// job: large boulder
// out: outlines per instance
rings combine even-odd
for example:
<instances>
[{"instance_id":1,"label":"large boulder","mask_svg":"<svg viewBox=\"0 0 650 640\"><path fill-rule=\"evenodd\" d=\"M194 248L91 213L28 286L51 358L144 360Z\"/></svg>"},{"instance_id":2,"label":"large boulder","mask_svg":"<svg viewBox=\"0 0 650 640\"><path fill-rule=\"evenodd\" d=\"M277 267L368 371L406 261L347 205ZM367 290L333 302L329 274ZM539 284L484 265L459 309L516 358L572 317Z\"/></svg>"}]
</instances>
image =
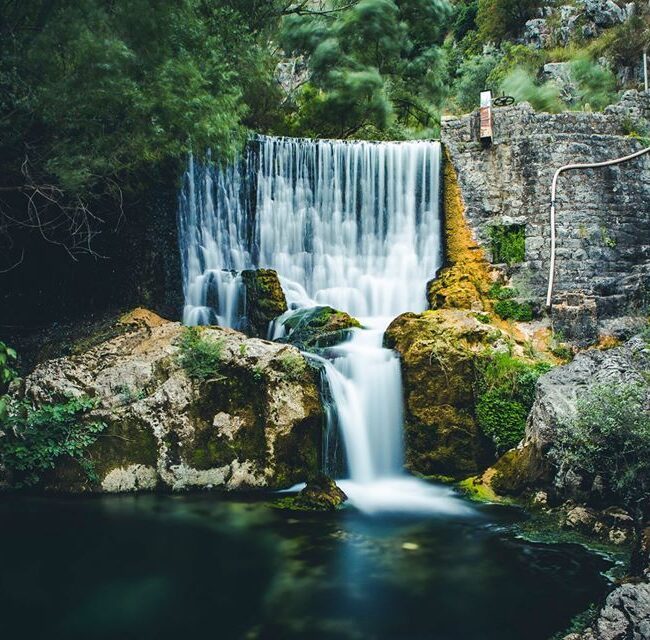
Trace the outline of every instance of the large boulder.
<instances>
[{"instance_id":1,"label":"large boulder","mask_svg":"<svg viewBox=\"0 0 650 640\"><path fill-rule=\"evenodd\" d=\"M438 474L460 477L467 477L486 467L489 462L491 447L481 434L475 420L475 373L479 361L488 357L488 348L496 344L502 335L498 329L482 322L471 312L453 309L442 309L419 314L407 313L396 318L386 330L385 345L396 350L401 356L406 416L405 426L406 462L410 470L427 475Z\"/></svg>"},{"instance_id":2,"label":"large boulder","mask_svg":"<svg viewBox=\"0 0 650 640\"><path fill-rule=\"evenodd\" d=\"M556 367L541 377L537 382L535 400L526 427L525 437L518 447L506 453L495 465L496 473L492 481L493 486L498 492L515 494L539 484L553 484L562 497L584 499L592 489L584 485L584 480L573 469L563 469L559 475L548 460L547 453L554 441L558 424L573 417L576 412L578 399L589 389L604 384L647 383L647 373L650 369L650 349L643 337L638 336L619 347L605 350L593 349L578 354L571 363Z\"/></svg>"},{"instance_id":3,"label":"large boulder","mask_svg":"<svg viewBox=\"0 0 650 640\"><path fill-rule=\"evenodd\" d=\"M628 15L626 8L620 6L612 0L582 0L586 16L591 20L599 27L605 28L614 26L623 22L627 19Z\"/></svg>"},{"instance_id":4,"label":"large boulder","mask_svg":"<svg viewBox=\"0 0 650 640\"><path fill-rule=\"evenodd\" d=\"M183 363L183 337L188 329L175 322L169 322L141 309L121 319L117 334L83 352L42 362L25 380L15 395L37 407L75 397L92 397L98 403L87 418L102 421L108 426L86 453L93 464L98 479L92 481L76 461L59 457L57 467L43 479L45 490L114 492L156 488L181 489L212 487L226 490L288 487L318 471L322 411L314 372L295 348L249 337L232 330L216 327L194 328L201 340L218 344L218 360L214 373L199 379L191 377Z\"/></svg>"}]
</instances>

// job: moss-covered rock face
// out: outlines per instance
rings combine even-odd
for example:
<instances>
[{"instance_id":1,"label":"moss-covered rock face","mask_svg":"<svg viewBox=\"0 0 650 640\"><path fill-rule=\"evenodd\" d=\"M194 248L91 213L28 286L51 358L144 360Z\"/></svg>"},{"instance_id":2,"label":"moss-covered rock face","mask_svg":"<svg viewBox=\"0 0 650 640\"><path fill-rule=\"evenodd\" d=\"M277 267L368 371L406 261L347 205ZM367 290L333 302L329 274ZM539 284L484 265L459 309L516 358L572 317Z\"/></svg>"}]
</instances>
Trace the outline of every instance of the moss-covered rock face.
<instances>
[{"instance_id":1,"label":"moss-covered rock face","mask_svg":"<svg viewBox=\"0 0 650 640\"><path fill-rule=\"evenodd\" d=\"M427 298L431 309L450 308L480 310L488 309L490 305L487 299L487 293L491 285L490 266L481 247L477 244L473 237L464 215L464 205L458 181L451 161L447 160L444 164L444 228L447 266L440 270L436 278L427 284Z\"/></svg>"},{"instance_id":2,"label":"moss-covered rock face","mask_svg":"<svg viewBox=\"0 0 650 640\"><path fill-rule=\"evenodd\" d=\"M97 407L87 417L109 425L86 454L93 463L99 480L91 480L76 461L60 458L56 468L44 478L44 488L62 491L124 491L202 487L237 489L286 487L312 476L318 471L322 416L322 409L316 383L316 375L294 347L256 339L228 329L205 327L195 329L201 341L219 345L211 354L214 372L187 366L189 357L203 357L205 350L193 354L181 353L188 343L181 338L189 330L141 309L120 319L123 325L111 338L74 355L46 361L25 378L20 394L36 406L67 397L89 396L97 399ZM196 379L187 372L198 370L207 374Z\"/></svg>"},{"instance_id":3,"label":"moss-covered rock face","mask_svg":"<svg viewBox=\"0 0 650 640\"><path fill-rule=\"evenodd\" d=\"M287 302L276 271L269 269L243 270L241 276L245 288L246 302L246 315L250 325L252 335L266 339L269 323L287 310Z\"/></svg>"},{"instance_id":4,"label":"moss-covered rock face","mask_svg":"<svg viewBox=\"0 0 650 640\"><path fill-rule=\"evenodd\" d=\"M336 310L328 306L322 306L298 310L284 321L284 325L288 335L285 340L302 350L312 351L332 346L339 343L345 339L347 330L361 327L359 321L344 312Z\"/></svg>"},{"instance_id":5,"label":"moss-covered rock face","mask_svg":"<svg viewBox=\"0 0 650 640\"><path fill-rule=\"evenodd\" d=\"M393 321L385 335L385 345L395 349L401 354L406 414L405 434L407 467L413 471L429 475L438 474L456 477L467 477L486 467L490 460L491 447L479 431L474 415L475 399L474 381L479 361L488 357L490 347L501 339L501 332L477 319L472 313L458 310L435 310L416 315L411 313L404 314Z\"/></svg>"}]
</instances>

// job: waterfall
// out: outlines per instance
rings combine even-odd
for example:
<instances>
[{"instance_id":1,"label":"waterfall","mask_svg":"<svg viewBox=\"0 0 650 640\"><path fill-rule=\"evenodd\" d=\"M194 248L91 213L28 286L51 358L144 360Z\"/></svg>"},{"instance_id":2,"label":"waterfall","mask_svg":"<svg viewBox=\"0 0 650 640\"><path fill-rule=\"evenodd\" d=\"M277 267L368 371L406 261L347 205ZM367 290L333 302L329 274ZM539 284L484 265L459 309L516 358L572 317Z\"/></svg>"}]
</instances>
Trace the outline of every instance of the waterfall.
<instances>
[{"instance_id":1,"label":"waterfall","mask_svg":"<svg viewBox=\"0 0 650 640\"><path fill-rule=\"evenodd\" d=\"M349 476L344 488L355 505L365 510L460 510L446 491L403 476L403 417L400 363L395 353L382 347L383 334L390 320L404 311L424 311L426 284L442 264L442 246L439 207L440 143L427 141L375 143L259 137L250 142L241 158L224 168L196 164L190 159L179 201L179 229L185 298L184 323L191 324L214 323L239 328L244 310L238 271L249 268L272 268L278 272L290 309L326 304L357 317L365 328L352 331L350 340L328 350L324 357L307 354L323 366L333 406L329 413L342 433ZM282 335L282 318L269 330L272 337Z\"/></svg>"}]
</instances>

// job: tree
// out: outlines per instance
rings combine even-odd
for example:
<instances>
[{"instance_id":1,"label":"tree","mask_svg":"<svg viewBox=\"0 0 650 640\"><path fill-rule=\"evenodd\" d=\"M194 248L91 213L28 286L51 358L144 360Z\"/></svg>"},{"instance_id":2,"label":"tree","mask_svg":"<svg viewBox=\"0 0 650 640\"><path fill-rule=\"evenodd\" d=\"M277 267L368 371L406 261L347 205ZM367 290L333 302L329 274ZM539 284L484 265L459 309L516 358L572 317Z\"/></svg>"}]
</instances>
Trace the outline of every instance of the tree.
<instances>
[{"instance_id":1,"label":"tree","mask_svg":"<svg viewBox=\"0 0 650 640\"><path fill-rule=\"evenodd\" d=\"M531 18L539 5L539 0L478 0L478 8L476 21L482 41L486 43L500 44L506 37L516 35L517 31L522 29L525 22Z\"/></svg>"},{"instance_id":2,"label":"tree","mask_svg":"<svg viewBox=\"0 0 650 640\"><path fill-rule=\"evenodd\" d=\"M316 132L323 136L347 137L360 134L364 128L383 130L395 122L410 128L430 127L433 123L433 109L442 94L442 71L439 46L441 25L451 9L445 0L358 0L354 2L332 2L329 10L312 13L297 12L284 18L282 42L288 53L307 56L312 78L298 98L298 109L294 130Z\"/></svg>"},{"instance_id":3,"label":"tree","mask_svg":"<svg viewBox=\"0 0 650 640\"><path fill-rule=\"evenodd\" d=\"M0 24L0 227L8 259L4 269L21 260L27 244L13 246L13 234L17 228L31 229L50 242L61 244L71 255L92 250L92 238L109 223L117 223L124 201L152 182L160 168L171 162L180 165L190 148L199 153L211 148L222 156L230 156L246 137L246 126L260 113L268 113L268 96L274 92L273 63L259 32L268 19L254 6L245 14L242 1L171 0L116 2L109 0L3 0L0 5L3 20ZM271 6L278 21L280 14L279 3L265 3Z\"/></svg>"}]
</instances>

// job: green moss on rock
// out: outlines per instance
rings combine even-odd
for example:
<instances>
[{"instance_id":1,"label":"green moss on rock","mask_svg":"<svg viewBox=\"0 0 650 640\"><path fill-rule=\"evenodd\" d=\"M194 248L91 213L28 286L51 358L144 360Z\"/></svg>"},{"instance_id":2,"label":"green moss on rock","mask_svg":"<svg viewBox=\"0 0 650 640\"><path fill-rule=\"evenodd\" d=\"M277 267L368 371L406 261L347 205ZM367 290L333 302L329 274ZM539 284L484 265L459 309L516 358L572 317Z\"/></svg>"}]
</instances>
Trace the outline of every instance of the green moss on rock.
<instances>
[{"instance_id":1,"label":"green moss on rock","mask_svg":"<svg viewBox=\"0 0 650 640\"><path fill-rule=\"evenodd\" d=\"M310 480L302 491L298 495L289 497L276 501L273 506L280 508L289 510L308 511L333 511L341 507L348 498L346 494L340 489L332 479L323 474L318 474Z\"/></svg>"},{"instance_id":2,"label":"green moss on rock","mask_svg":"<svg viewBox=\"0 0 650 640\"><path fill-rule=\"evenodd\" d=\"M347 331L353 328L361 328L361 323L347 313L336 310L328 306L322 306L305 309L301 309L285 320L284 325L289 334L285 340L302 350L311 351L332 346L339 343L345 339Z\"/></svg>"},{"instance_id":3,"label":"green moss on rock","mask_svg":"<svg viewBox=\"0 0 650 640\"><path fill-rule=\"evenodd\" d=\"M396 349L401 355L404 385L406 414L405 437L407 466L413 471L427 475L440 474L456 477L467 477L486 467L491 456L490 445L480 432L474 416L475 398L474 384L478 363L487 358L488 347L501 336L499 331L478 321L471 313L458 310L435 310L418 315L410 313L399 316L389 327L385 336L385 345Z\"/></svg>"},{"instance_id":4,"label":"green moss on rock","mask_svg":"<svg viewBox=\"0 0 650 640\"><path fill-rule=\"evenodd\" d=\"M287 310L287 302L276 271L269 269L259 269L255 270L247 270L240 272L245 289L246 301L246 313L251 329L251 334L259 337L266 338L269 323Z\"/></svg>"}]
</instances>

